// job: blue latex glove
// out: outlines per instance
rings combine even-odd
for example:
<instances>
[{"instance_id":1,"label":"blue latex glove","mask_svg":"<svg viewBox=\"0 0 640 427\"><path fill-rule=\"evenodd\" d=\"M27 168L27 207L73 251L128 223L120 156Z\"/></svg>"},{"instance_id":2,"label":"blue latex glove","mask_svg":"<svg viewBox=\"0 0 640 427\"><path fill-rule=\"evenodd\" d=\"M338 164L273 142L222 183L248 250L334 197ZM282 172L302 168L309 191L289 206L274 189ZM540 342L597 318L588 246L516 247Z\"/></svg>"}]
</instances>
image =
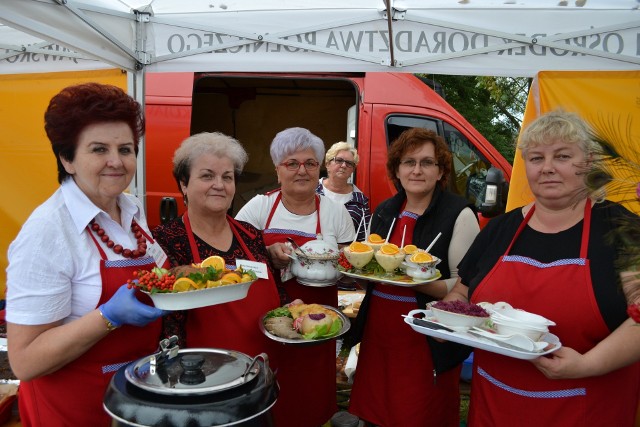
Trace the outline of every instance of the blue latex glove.
<instances>
[{"instance_id":1,"label":"blue latex glove","mask_svg":"<svg viewBox=\"0 0 640 427\"><path fill-rule=\"evenodd\" d=\"M125 324L133 325L141 327L146 325L167 313L166 311L145 304L139 301L135 296L136 289L129 289L125 283L116 292L107 302L98 307L104 317L108 320L115 326L119 327Z\"/></svg>"}]
</instances>

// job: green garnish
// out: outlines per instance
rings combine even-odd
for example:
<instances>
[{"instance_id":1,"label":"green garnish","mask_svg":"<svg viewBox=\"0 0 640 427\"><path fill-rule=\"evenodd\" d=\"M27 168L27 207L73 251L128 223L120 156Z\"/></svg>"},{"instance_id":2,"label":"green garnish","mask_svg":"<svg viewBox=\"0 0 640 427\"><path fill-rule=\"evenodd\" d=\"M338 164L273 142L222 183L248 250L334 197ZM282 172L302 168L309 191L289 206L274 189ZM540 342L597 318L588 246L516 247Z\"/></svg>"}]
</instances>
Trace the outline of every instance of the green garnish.
<instances>
[{"instance_id":1,"label":"green garnish","mask_svg":"<svg viewBox=\"0 0 640 427\"><path fill-rule=\"evenodd\" d=\"M342 326L342 321L339 319L335 319L330 326L326 325L317 326L312 332L302 335L306 339L316 339L329 338L336 335L341 330Z\"/></svg>"},{"instance_id":2,"label":"green garnish","mask_svg":"<svg viewBox=\"0 0 640 427\"><path fill-rule=\"evenodd\" d=\"M270 311L266 314L265 318L280 317L288 317L293 318L292 314L291 313L287 307L279 307L275 309Z\"/></svg>"}]
</instances>

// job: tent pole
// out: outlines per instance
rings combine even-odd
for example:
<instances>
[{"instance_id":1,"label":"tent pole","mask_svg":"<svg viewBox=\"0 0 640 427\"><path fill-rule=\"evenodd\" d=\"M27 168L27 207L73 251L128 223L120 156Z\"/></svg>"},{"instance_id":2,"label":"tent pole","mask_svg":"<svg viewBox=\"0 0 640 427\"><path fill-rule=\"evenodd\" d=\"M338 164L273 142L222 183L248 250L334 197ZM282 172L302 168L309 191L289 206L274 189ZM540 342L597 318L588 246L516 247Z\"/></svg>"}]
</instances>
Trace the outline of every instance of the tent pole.
<instances>
[{"instance_id":1,"label":"tent pole","mask_svg":"<svg viewBox=\"0 0 640 427\"><path fill-rule=\"evenodd\" d=\"M393 30L392 19L391 0L385 0L387 18L389 37L389 42L390 62L390 66L393 67L397 64L396 63L394 56Z\"/></svg>"},{"instance_id":2,"label":"tent pole","mask_svg":"<svg viewBox=\"0 0 640 427\"><path fill-rule=\"evenodd\" d=\"M146 176L145 172L146 166L146 138L144 135L139 142L139 148L137 158L137 167L135 177L131 184L131 194L139 198L142 203L146 215L147 210L146 199ZM141 107L145 111L145 69L144 67L140 70L127 73L128 89L129 94L140 103Z\"/></svg>"}]
</instances>

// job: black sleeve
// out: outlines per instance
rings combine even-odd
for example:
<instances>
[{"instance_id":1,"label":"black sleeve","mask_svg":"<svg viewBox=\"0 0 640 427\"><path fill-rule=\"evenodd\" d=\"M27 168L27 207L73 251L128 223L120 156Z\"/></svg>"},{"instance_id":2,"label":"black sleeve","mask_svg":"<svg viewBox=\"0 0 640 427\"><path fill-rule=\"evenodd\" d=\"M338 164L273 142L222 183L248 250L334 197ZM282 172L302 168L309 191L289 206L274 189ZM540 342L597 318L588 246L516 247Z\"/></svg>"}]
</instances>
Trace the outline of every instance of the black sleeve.
<instances>
[{"instance_id":1,"label":"black sleeve","mask_svg":"<svg viewBox=\"0 0 640 427\"><path fill-rule=\"evenodd\" d=\"M479 233L462 260L458 266L458 273L462 283L469 287L469 297L471 297L473 291L482 280L490 271L506 250L523 218L520 208L492 219Z\"/></svg>"}]
</instances>

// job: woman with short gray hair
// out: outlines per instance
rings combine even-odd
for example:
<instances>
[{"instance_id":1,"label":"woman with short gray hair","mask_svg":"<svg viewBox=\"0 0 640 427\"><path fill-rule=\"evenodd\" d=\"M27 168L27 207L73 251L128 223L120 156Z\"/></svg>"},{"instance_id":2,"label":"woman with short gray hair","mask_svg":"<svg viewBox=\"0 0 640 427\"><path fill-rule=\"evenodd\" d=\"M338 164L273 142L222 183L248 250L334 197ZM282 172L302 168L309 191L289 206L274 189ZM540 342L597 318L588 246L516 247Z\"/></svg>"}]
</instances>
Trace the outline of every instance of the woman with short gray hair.
<instances>
[{"instance_id":1,"label":"woman with short gray hair","mask_svg":"<svg viewBox=\"0 0 640 427\"><path fill-rule=\"evenodd\" d=\"M264 273L269 277L260 279L252 284L246 297L237 301L180 312L173 312L163 319L163 337L177 335L180 339L179 346L193 348L223 348L235 350L253 356L264 352L269 355L271 365L275 368L277 364L273 342L265 337L256 326L260 318L268 311L279 305L279 297L269 264L268 254L260 231L249 224L237 221L227 214L235 194L235 182L248 160L248 156L241 144L233 138L220 132L196 134L185 139L175 153L173 160L173 173L187 208L183 215L154 229L154 236L168 255L172 267L196 263L213 256L220 257L225 269L234 270L240 266L238 260L247 260L264 265Z\"/></svg>"},{"instance_id":2,"label":"woman with short gray hair","mask_svg":"<svg viewBox=\"0 0 640 427\"><path fill-rule=\"evenodd\" d=\"M289 128L277 134L272 142L270 151L281 188L266 194L254 196L238 213L236 218L250 223L263 232L274 267L285 269L281 278L282 303L289 303L297 299L309 304L314 303L337 307L337 287L333 283L305 284L291 277L286 269L290 261L291 247L287 245L287 239L293 239L299 246L310 240L321 239L337 247L353 241L355 233L351 217L343 205L315 193L319 177L320 166L325 150L322 140L305 128ZM274 409L274 424L280 427L319 426L325 424L337 409L335 385L335 342L330 341L310 347L281 346L282 352L278 355L281 362L278 378L281 391ZM300 396L313 396L311 405L300 404Z\"/></svg>"}]
</instances>

